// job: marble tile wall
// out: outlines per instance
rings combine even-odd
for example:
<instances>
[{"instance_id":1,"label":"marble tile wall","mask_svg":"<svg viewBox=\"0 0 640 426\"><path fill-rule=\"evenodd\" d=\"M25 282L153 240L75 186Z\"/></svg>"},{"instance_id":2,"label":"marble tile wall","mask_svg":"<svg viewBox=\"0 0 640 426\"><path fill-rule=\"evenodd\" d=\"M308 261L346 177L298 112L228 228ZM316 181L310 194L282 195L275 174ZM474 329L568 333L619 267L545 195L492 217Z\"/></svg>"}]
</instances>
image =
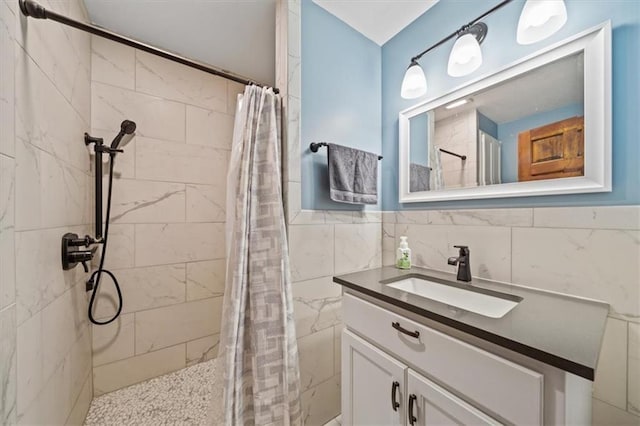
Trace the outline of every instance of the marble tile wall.
<instances>
[{"instance_id":1,"label":"marble tile wall","mask_svg":"<svg viewBox=\"0 0 640 426\"><path fill-rule=\"evenodd\" d=\"M445 153L441 153L441 161L445 188L455 188L477 186L477 149L476 145L477 135L477 114L475 108L470 108L437 121L434 136L436 146L461 155L466 155L467 159L463 161L459 158Z\"/></svg>"},{"instance_id":2,"label":"marble tile wall","mask_svg":"<svg viewBox=\"0 0 640 426\"><path fill-rule=\"evenodd\" d=\"M361 224L362 216L349 214L342 218L340 223L334 223L332 215L327 212L310 212L300 211L295 222L289 224L289 242L293 287L294 311L298 344L304 417L306 425L323 425L340 413L340 378L341 368L340 347L342 327L341 305L342 288L331 281L334 275L381 266L382 260L381 244L382 230L380 221Z\"/></svg>"},{"instance_id":3,"label":"marble tile wall","mask_svg":"<svg viewBox=\"0 0 640 426\"><path fill-rule=\"evenodd\" d=\"M91 125L93 134L109 140L116 134L122 119L130 119L137 123L136 136L117 159L113 193L112 226L106 264L118 277L124 298L123 315L109 326L93 326L93 391L95 396L216 357L225 274L225 234L226 174L231 146L236 95L244 90L244 86L94 36L91 40L92 63L91 74L92 102ZM105 319L113 312L116 292L106 281L98 300L97 315Z\"/></svg>"},{"instance_id":4,"label":"marble tile wall","mask_svg":"<svg viewBox=\"0 0 640 426\"><path fill-rule=\"evenodd\" d=\"M498 280L606 301L611 305L594 385L594 422L609 418L624 424L638 424L640 420L640 247L640 206L612 206L608 207L588 207L439 211L403 211L383 213L382 246L383 265L393 265L400 235L408 235L415 265L453 272L456 268L447 265L446 258L457 254L454 244L470 245L472 272L474 276Z\"/></svg>"},{"instance_id":5,"label":"marble tile wall","mask_svg":"<svg viewBox=\"0 0 640 426\"><path fill-rule=\"evenodd\" d=\"M26 20L19 11L17 1L7 0L0 3L0 424L81 424L91 399L91 331L86 318L87 301L84 289L84 274L79 270L62 272L59 257L60 238L65 232L90 233L91 177L89 158L82 139L83 133L90 129L90 39L87 34L46 21ZM41 3L49 9L82 21L88 21L83 3L78 0L45 1Z\"/></svg>"}]
</instances>

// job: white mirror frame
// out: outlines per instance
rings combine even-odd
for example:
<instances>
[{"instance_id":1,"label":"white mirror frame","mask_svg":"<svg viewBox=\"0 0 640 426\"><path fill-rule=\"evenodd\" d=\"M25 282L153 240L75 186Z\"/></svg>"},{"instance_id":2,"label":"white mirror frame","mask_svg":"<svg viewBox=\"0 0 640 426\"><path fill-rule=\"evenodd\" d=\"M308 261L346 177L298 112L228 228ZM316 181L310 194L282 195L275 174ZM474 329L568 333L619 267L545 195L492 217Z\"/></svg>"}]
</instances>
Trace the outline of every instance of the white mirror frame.
<instances>
[{"instance_id":1,"label":"white mirror frame","mask_svg":"<svg viewBox=\"0 0 640 426\"><path fill-rule=\"evenodd\" d=\"M612 188L611 179L612 170L611 147L611 22L607 21L596 27L592 28L521 59L487 76L482 76L463 85L440 97L428 100L399 112L399 202L403 203L534 196L602 192L610 192ZM410 131L409 120L413 117L472 94L554 61L577 53L584 50L584 86L585 154L584 176L578 177L511 183L434 191L409 192Z\"/></svg>"}]
</instances>

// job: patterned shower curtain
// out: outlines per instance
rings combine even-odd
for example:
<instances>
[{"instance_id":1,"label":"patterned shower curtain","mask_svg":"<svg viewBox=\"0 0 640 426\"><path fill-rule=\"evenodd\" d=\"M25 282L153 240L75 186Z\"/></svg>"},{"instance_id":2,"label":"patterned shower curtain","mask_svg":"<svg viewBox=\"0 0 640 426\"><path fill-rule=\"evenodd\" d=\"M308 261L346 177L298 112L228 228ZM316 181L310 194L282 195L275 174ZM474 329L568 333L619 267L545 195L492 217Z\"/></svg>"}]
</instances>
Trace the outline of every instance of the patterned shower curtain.
<instances>
[{"instance_id":1,"label":"patterned shower curtain","mask_svg":"<svg viewBox=\"0 0 640 426\"><path fill-rule=\"evenodd\" d=\"M281 172L281 100L271 89L247 85L236 112L233 141L227 184L227 273L218 365L224 369L224 392L222 413L225 425L302 425L298 357L294 323L288 252L283 203Z\"/></svg>"}]
</instances>

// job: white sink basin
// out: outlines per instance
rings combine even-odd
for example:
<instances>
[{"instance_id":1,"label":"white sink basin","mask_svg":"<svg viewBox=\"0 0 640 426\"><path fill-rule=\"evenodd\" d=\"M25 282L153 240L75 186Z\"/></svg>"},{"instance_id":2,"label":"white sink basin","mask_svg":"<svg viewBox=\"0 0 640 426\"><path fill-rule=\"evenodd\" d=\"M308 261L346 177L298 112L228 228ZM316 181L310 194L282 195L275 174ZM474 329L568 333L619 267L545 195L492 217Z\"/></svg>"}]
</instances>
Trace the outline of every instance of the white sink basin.
<instances>
[{"instance_id":1,"label":"white sink basin","mask_svg":"<svg viewBox=\"0 0 640 426\"><path fill-rule=\"evenodd\" d=\"M387 286L409 293L481 315L492 318L501 318L514 308L523 299L519 297L477 288L464 288L466 284L452 285L439 283L422 278L411 277L387 284Z\"/></svg>"}]
</instances>

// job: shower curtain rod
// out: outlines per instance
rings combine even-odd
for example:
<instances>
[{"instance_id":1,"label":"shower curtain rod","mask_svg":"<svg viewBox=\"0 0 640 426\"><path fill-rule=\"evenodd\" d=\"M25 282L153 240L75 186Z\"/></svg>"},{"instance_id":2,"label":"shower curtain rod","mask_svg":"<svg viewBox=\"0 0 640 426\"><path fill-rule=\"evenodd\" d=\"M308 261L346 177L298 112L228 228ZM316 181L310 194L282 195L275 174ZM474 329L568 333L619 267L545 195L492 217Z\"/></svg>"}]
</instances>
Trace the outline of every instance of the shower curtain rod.
<instances>
[{"instance_id":1,"label":"shower curtain rod","mask_svg":"<svg viewBox=\"0 0 640 426\"><path fill-rule=\"evenodd\" d=\"M459 158L462 160L466 160L466 155L461 155L441 148L440 147L439 151L445 153Z\"/></svg>"},{"instance_id":2,"label":"shower curtain rod","mask_svg":"<svg viewBox=\"0 0 640 426\"><path fill-rule=\"evenodd\" d=\"M101 28L97 26L83 23L51 11L32 0L19 0L19 5L23 15L37 19L49 19L104 38L159 56L164 58L205 72L211 74L246 85L255 85L260 87L264 87L269 85L259 83L211 66L152 46ZM279 93L278 88L273 88L275 93Z\"/></svg>"}]
</instances>

